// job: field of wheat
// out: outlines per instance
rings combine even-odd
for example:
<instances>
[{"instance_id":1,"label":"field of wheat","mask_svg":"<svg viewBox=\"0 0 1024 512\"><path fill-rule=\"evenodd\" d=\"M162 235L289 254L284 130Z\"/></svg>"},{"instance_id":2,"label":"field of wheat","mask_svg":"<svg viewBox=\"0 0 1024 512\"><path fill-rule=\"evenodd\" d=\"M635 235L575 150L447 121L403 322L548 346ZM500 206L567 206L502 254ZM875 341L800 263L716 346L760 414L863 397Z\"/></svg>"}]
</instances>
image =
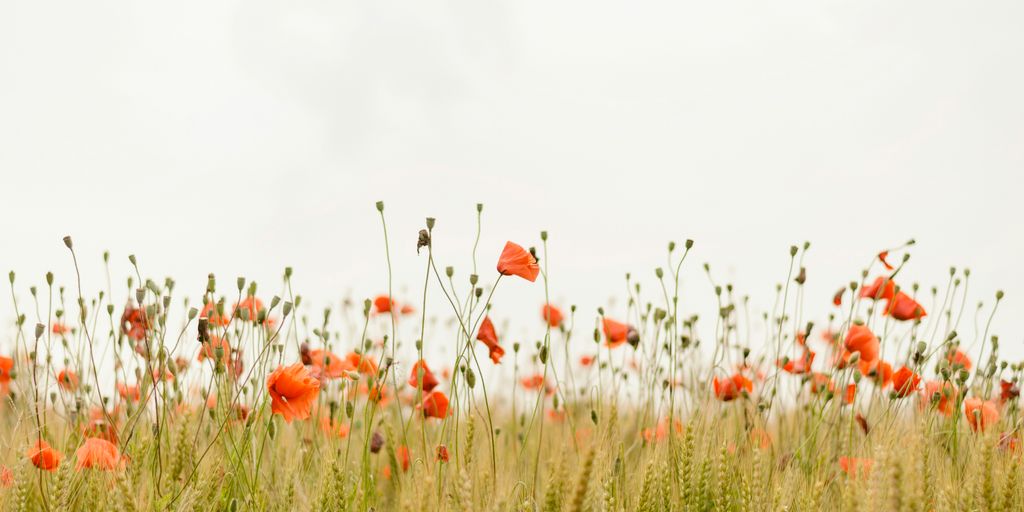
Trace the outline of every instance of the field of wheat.
<instances>
[{"instance_id":1,"label":"field of wheat","mask_svg":"<svg viewBox=\"0 0 1024 512\"><path fill-rule=\"evenodd\" d=\"M911 511L1020 510L1022 506L1019 389L1023 365L1001 358L999 338L988 328L1004 294L993 290L979 300L968 293L969 270L953 268L934 288L903 282L900 277L915 243L864 251L866 264L830 300L804 296L806 243L788 248L789 271L780 277L772 310L758 315L705 263L706 286L680 287L680 269L694 264L699 245L688 239L667 243L666 266L627 276L618 314L551 302L547 283L548 233L496 247L473 246L474 269L455 269L435 259L435 220L428 218L418 233L389 233L383 203L377 203L384 243L376 253L388 263L387 288L324 307L307 303L291 285L292 268L284 269L282 281L266 285L209 275L206 290L180 290L174 280L145 276L133 255L129 275L109 277L105 290L83 290L73 238L63 238L77 275L66 281L29 282L14 271L8 275L15 311L0 353L0 499L4 510L251 510L670 511L829 510ZM390 271L392 258L416 258L424 272L415 292L397 298ZM531 288L536 317L500 317L508 283ZM685 308L689 294L714 293L718 316L700 317ZM510 323L529 326L531 341L513 341L503 334ZM433 297L448 306L427 312Z\"/></svg>"}]
</instances>

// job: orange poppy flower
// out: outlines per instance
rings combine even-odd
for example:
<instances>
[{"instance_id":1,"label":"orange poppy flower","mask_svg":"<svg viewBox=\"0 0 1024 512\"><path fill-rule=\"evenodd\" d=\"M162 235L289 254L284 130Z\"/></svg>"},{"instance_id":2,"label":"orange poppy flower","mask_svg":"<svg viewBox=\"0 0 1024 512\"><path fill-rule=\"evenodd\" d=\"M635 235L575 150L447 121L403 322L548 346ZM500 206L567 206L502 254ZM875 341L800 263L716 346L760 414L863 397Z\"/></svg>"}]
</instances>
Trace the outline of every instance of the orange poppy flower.
<instances>
[{"instance_id":1,"label":"orange poppy flower","mask_svg":"<svg viewBox=\"0 0 1024 512\"><path fill-rule=\"evenodd\" d=\"M523 278L533 283L540 272L540 268L535 257L532 254L513 242L509 241L506 244L499 258L497 265L497 271L503 275L515 275Z\"/></svg>"},{"instance_id":2,"label":"orange poppy flower","mask_svg":"<svg viewBox=\"0 0 1024 512\"><path fill-rule=\"evenodd\" d=\"M847 288L843 287L838 290L833 296L833 301L834 306L841 306L842 302L842 298L846 289Z\"/></svg>"},{"instance_id":3,"label":"orange poppy flower","mask_svg":"<svg viewBox=\"0 0 1024 512\"><path fill-rule=\"evenodd\" d=\"M531 376L523 377L520 382L524 389L530 391L538 391L546 388L546 381L544 376L538 373Z\"/></svg>"},{"instance_id":4,"label":"orange poppy flower","mask_svg":"<svg viewBox=\"0 0 1024 512\"><path fill-rule=\"evenodd\" d=\"M880 261L887 270L894 270L894 267L886 260L890 251L886 250L880 252L877 256Z\"/></svg>"},{"instance_id":5,"label":"orange poppy flower","mask_svg":"<svg viewBox=\"0 0 1024 512\"><path fill-rule=\"evenodd\" d=\"M335 436L339 438L346 438L350 432L350 425L343 423L328 416L324 416L320 418L320 427L321 431L330 436Z\"/></svg>"},{"instance_id":6,"label":"orange poppy flower","mask_svg":"<svg viewBox=\"0 0 1024 512\"><path fill-rule=\"evenodd\" d=\"M973 397L964 400L965 414L973 431L983 431L995 424L999 421L1000 415L999 411L995 403L991 401L984 401L979 398Z\"/></svg>"},{"instance_id":7,"label":"orange poppy flower","mask_svg":"<svg viewBox=\"0 0 1024 512\"><path fill-rule=\"evenodd\" d=\"M403 471L408 471L411 463L410 452L409 447L403 445L396 448L396 457Z\"/></svg>"},{"instance_id":8,"label":"orange poppy flower","mask_svg":"<svg viewBox=\"0 0 1024 512\"><path fill-rule=\"evenodd\" d=\"M12 376L11 372L14 366L14 361L12 358L4 356L0 356L0 393L6 395L9 391L9 387Z\"/></svg>"},{"instance_id":9,"label":"orange poppy flower","mask_svg":"<svg viewBox=\"0 0 1024 512\"><path fill-rule=\"evenodd\" d=\"M834 392L834 384L831 378L826 374L818 372L813 372L810 376L809 382L811 386L811 392L814 394L818 394L825 391Z\"/></svg>"},{"instance_id":10,"label":"orange poppy flower","mask_svg":"<svg viewBox=\"0 0 1024 512\"><path fill-rule=\"evenodd\" d=\"M237 304L235 306L232 316L236 316L236 314L242 310L247 311L247 321L252 322L258 321L260 312L265 310L264 305L260 299L252 296L248 296Z\"/></svg>"},{"instance_id":11,"label":"orange poppy flower","mask_svg":"<svg viewBox=\"0 0 1024 512\"><path fill-rule=\"evenodd\" d=\"M560 309L555 306L547 304L542 307L542 317L544 321L546 321L551 328L556 328L560 327L563 321L563 315Z\"/></svg>"},{"instance_id":12,"label":"orange poppy flower","mask_svg":"<svg viewBox=\"0 0 1024 512\"><path fill-rule=\"evenodd\" d=\"M856 394L857 388L857 384L851 383L846 386L845 392L843 396L843 401L848 405L853 404Z\"/></svg>"},{"instance_id":13,"label":"orange poppy flower","mask_svg":"<svg viewBox=\"0 0 1024 512\"><path fill-rule=\"evenodd\" d=\"M594 356L586 355L582 355L579 360L581 366L585 367L589 367L594 363L596 358Z\"/></svg>"},{"instance_id":14,"label":"orange poppy flower","mask_svg":"<svg viewBox=\"0 0 1024 512\"><path fill-rule=\"evenodd\" d=\"M861 477L867 477L870 473L874 460L870 458L858 458L842 456L838 460L838 464L841 470L849 476L854 478Z\"/></svg>"},{"instance_id":15,"label":"orange poppy flower","mask_svg":"<svg viewBox=\"0 0 1024 512\"><path fill-rule=\"evenodd\" d=\"M314 349L309 351L309 357L312 366L320 370L321 374L330 379L336 379L346 375L346 372L355 368L355 366L349 365L347 361L343 360L335 354L329 351L321 349Z\"/></svg>"},{"instance_id":16,"label":"orange poppy flower","mask_svg":"<svg viewBox=\"0 0 1024 512\"><path fill-rule=\"evenodd\" d=\"M119 395L124 399L134 402L138 402L141 398L139 387L136 385L127 385L121 382L117 382L116 385Z\"/></svg>"},{"instance_id":17,"label":"orange poppy flower","mask_svg":"<svg viewBox=\"0 0 1024 512\"><path fill-rule=\"evenodd\" d=\"M903 366L892 375L892 380L895 396L901 398L905 398L917 392L920 386L921 377L906 366Z\"/></svg>"},{"instance_id":18,"label":"orange poppy flower","mask_svg":"<svg viewBox=\"0 0 1024 512\"><path fill-rule=\"evenodd\" d=\"M964 352L959 349L948 352L946 358L950 365L954 367L959 366L966 370L970 371L972 368L972 362L968 356Z\"/></svg>"},{"instance_id":19,"label":"orange poppy flower","mask_svg":"<svg viewBox=\"0 0 1024 512\"><path fill-rule=\"evenodd\" d=\"M147 331L149 327L149 322L144 309L134 307L130 305L125 307L121 320L120 325L122 333L126 335L131 339L135 341L140 341L145 339Z\"/></svg>"},{"instance_id":20,"label":"orange poppy flower","mask_svg":"<svg viewBox=\"0 0 1024 512\"><path fill-rule=\"evenodd\" d=\"M927 315L923 307L908 295L900 291L888 302L887 306L883 312L883 314L891 315L894 319L902 321L911 320L918 320Z\"/></svg>"},{"instance_id":21,"label":"orange poppy flower","mask_svg":"<svg viewBox=\"0 0 1024 512\"><path fill-rule=\"evenodd\" d=\"M117 469L121 459L118 449L114 444L106 440L98 438L86 438L81 446L77 449L75 454L77 459L75 467L77 471L87 468L92 468L110 471Z\"/></svg>"},{"instance_id":22,"label":"orange poppy flower","mask_svg":"<svg viewBox=\"0 0 1024 512\"><path fill-rule=\"evenodd\" d=\"M79 385L79 377L72 371L64 368L57 376L57 381L60 388L70 392L75 391Z\"/></svg>"},{"instance_id":23,"label":"orange poppy flower","mask_svg":"<svg viewBox=\"0 0 1024 512\"><path fill-rule=\"evenodd\" d=\"M227 326L230 322L230 318L220 314L217 309L217 304L212 301L205 303L200 314L200 318L207 318L210 325L221 326Z\"/></svg>"},{"instance_id":24,"label":"orange poppy flower","mask_svg":"<svg viewBox=\"0 0 1024 512\"><path fill-rule=\"evenodd\" d=\"M37 468L48 471L55 471L58 467L62 458L62 454L58 451L54 449L44 440L38 439L25 454Z\"/></svg>"},{"instance_id":25,"label":"orange poppy flower","mask_svg":"<svg viewBox=\"0 0 1024 512\"><path fill-rule=\"evenodd\" d=\"M715 376L712 381L714 394L718 399L727 402L742 397L745 390L748 394L753 392L753 382L740 373L736 373L732 376L723 380Z\"/></svg>"},{"instance_id":26,"label":"orange poppy flower","mask_svg":"<svg viewBox=\"0 0 1024 512\"><path fill-rule=\"evenodd\" d=\"M610 348L615 348L630 340L631 336L638 337L634 328L628 325L606 317L602 319L602 328L606 341L606 345Z\"/></svg>"},{"instance_id":27,"label":"orange poppy flower","mask_svg":"<svg viewBox=\"0 0 1024 512\"><path fill-rule=\"evenodd\" d=\"M478 330L477 339L485 344L489 350L489 356L494 364L499 364L501 359L505 353L503 348L498 345L498 338L492 322L489 317L485 316Z\"/></svg>"},{"instance_id":28,"label":"orange poppy flower","mask_svg":"<svg viewBox=\"0 0 1024 512\"><path fill-rule=\"evenodd\" d=\"M878 359L880 348L880 344L878 339L866 326L859 324L855 324L850 327L844 345L845 349L850 352L860 352L860 359L864 361L872 362Z\"/></svg>"},{"instance_id":29,"label":"orange poppy flower","mask_svg":"<svg viewBox=\"0 0 1024 512\"><path fill-rule=\"evenodd\" d=\"M877 385L882 388L886 387L892 382L893 370L891 365L885 361L879 360L872 362L862 360L857 364L862 375L872 377Z\"/></svg>"},{"instance_id":30,"label":"orange poppy flower","mask_svg":"<svg viewBox=\"0 0 1024 512\"><path fill-rule=\"evenodd\" d=\"M8 488L13 486L14 482L14 476L12 471L5 465L0 465L0 487Z\"/></svg>"},{"instance_id":31,"label":"orange poppy flower","mask_svg":"<svg viewBox=\"0 0 1024 512\"><path fill-rule=\"evenodd\" d=\"M752 445L762 449L766 449L771 446L772 442L771 434L763 428L755 427L750 432L749 437Z\"/></svg>"},{"instance_id":32,"label":"orange poppy flower","mask_svg":"<svg viewBox=\"0 0 1024 512\"><path fill-rule=\"evenodd\" d=\"M436 461L447 463L450 459L450 455L448 450L445 445L438 445L436 449Z\"/></svg>"},{"instance_id":33,"label":"orange poppy flower","mask_svg":"<svg viewBox=\"0 0 1024 512\"><path fill-rule=\"evenodd\" d=\"M373 303L375 311L378 315L379 314L389 313L398 305L386 295L379 295L374 299Z\"/></svg>"},{"instance_id":34,"label":"orange poppy flower","mask_svg":"<svg viewBox=\"0 0 1024 512\"><path fill-rule=\"evenodd\" d=\"M377 364L369 357L356 352L351 352L346 355L346 360L350 368L363 374L369 376L376 376L379 371Z\"/></svg>"},{"instance_id":35,"label":"orange poppy flower","mask_svg":"<svg viewBox=\"0 0 1024 512\"><path fill-rule=\"evenodd\" d=\"M268 376L266 383L267 388L272 400L271 408L273 413L282 415L287 423L295 419L303 420L309 417L311 408L316 400L320 390L320 382L310 374L309 370L299 362L293 365L279 367Z\"/></svg>"},{"instance_id":36,"label":"orange poppy flower","mask_svg":"<svg viewBox=\"0 0 1024 512\"><path fill-rule=\"evenodd\" d=\"M434 391L424 396L422 403L416 408L422 410L425 418L430 418L430 417L442 419L448 415L449 404L449 400L443 392L439 391Z\"/></svg>"},{"instance_id":37,"label":"orange poppy flower","mask_svg":"<svg viewBox=\"0 0 1024 512\"><path fill-rule=\"evenodd\" d=\"M408 304L402 304L400 310L400 314L403 315L409 315L413 314L416 311L414 307Z\"/></svg>"},{"instance_id":38,"label":"orange poppy flower","mask_svg":"<svg viewBox=\"0 0 1024 512\"><path fill-rule=\"evenodd\" d=\"M958 392L957 388L950 381L926 381L922 396L922 407L935 402L938 411L947 416L952 415Z\"/></svg>"},{"instance_id":39,"label":"orange poppy flower","mask_svg":"<svg viewBox=\"0 0 1024 512\"><path fill-rule=\"evenodd\" d=\"M880 276L869 286L862 287L859 295L862 298L868 298L875 301L884 299L889 300L893 298L895 294L896 283L890 278Z\"/></svg>"},{"instance_id":40,"label":"orange poppy flower","mask_svg":"<svg viewBox=\"0 0 1024 512\"><path fill-rule=\"evenodd\" d=\"M411 387L417 388L422 384L422 391L429 393L440 383L431 371L424 360L419 360L412 368L410 377L408 382ZM420 375L420 370L422 367L422 378Z\"/></svg>"},{"instance_id":41,"label":"orange poppy flower","mask_svg":"<svg viewBox=\"0 0 1024 512\"><path fill-rule=\"evenodd\" d=\"M647 442L660 441L667 439L669 433L668 420L667 418L662 418L658 423L657 428L647 428L643 430L641 434ZM675 433L680 435L683 431L683 426L681 421L677 419L673 422Z\"/></svg>"},{"instance_id":42,"label":"orange poppy flower","mask_svg":"<svg viewBox=\"0 0 1024 512\"><path fill-rule=\"evenodd\" d=\"M221 359L225 366L231 366L231 354L232 350L227 339L210 333L208 341L201 344L201 349L197 356L197 361L201 362L208 358L215 359L219 350L221 355Z\"/></svg>"},{"instance_id":43,"label":"orange poppy flower","mask_svg":"<svg viewBox=\"0 0 1024 512\"><path fill-rule=\"evenodd\" d=\"M71 329L63 323L55 322L52 325L51 330L53 334L61 336L70 333Z\"/></svg>"},{"instance_id":44,"label":"orange poppy flower","mask_svg":"<svg viewBox=\"0 0 1024 512\"><path fill-rule=\"evenodd\" d=\"M801 358L785 361L781 360L777 361L777 364L782 370L795 375L805 374L811 371L811 366L816 353L809 350L805 349Z\"/></svg>"}]
</instances>

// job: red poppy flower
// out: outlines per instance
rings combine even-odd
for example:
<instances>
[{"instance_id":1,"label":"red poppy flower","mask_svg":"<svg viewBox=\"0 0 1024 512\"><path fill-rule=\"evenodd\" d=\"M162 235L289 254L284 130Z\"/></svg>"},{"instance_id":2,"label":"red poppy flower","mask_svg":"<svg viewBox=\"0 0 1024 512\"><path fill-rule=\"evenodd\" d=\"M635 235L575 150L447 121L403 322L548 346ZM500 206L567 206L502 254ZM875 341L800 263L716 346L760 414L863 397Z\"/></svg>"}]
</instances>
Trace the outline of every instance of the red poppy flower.
<instances>
[{"instance_id":1,"label":"red poppy flower","mask_svg":"<svg viewBox=\"0 0 1024 512\"><path fill-rule=\"evenodd\" d=\"M58 467L62 458L62 454L53 448L44 440L38 439L25 454L37 468L48 471L55 471Z\"/></svg>"},{"instance_id":2,"label":"red poppy flower","mask_svg":"<svg viewBox=\"0 0 1024 512\"><path fill-rule=\"evenodd\" d=\"M422 410L425 418L430 418L430 417L442 419L448 415L449 401L445 394L439 391L433 391L425 396L422 403L416 408Z\"/></svg>"},{"instance_id":3,"label":"red poppy flower","mask_svg":"<svg viewBox=\"0 0 1024 512\"><path fill-rule=\"evenodd\" d=\"M268 376L266 383L267 388L272 400L271 408L272 413L282 415L287 423L295 419L303 420L309 417L311 409L320 391L320 382L312 376L307 368L300 363L293 364L295 365L278 367L275 371Z\"/></svg>"},{"instance_id":4,"label":"red poppy flower","mask_svg":"<svg viewBox=\"0 0 1024 512\"><path fill-rule=\"evenodd\" d=\"M892 366L883 360L871 361L860 360L857 364L862 375L872 377L880 388L885 388L891 383L893 374Z\"/></svg>"},{"instance_id":5,"label":"red poppy flower","mask_svg":"<svg viewBox=\"0 0 1024 512\"><path fill-rule=\"evenodd\" d=\"M380 295L375 298L373 302L376 313L379 314L390 313L397 304L386 295Z\"/></svg>"},{"instance_id":6,"label":"red poppy flower","mask_svg":"<svg viewBox=\"0 0 1024 512\"><path fill-rule=\"evenodd\" d=\"M874 281L872 285L861 288L860 298L868 298L872 300L889 300L893 298L895 294L896 283L890 278L880 276Z\"/></svg>"},{"instance_id":7,"label":"red poppy flower","mask_svg":"<svg viewBox=\"0 0 1024 512\"><path fill-rule=\"evenodd\" d=\"M410 452L407 446L401 445L396 450L396 456L401 467L403 472L408 470L411 463Z\"/></svg>"},{"instance_id":8,"label":"red poppy flower","mask_svg":"<svg viewBox=\"0 0 1024 512\"><path fill-rule=\"evenodd\" d=\"M870 458L858 458L841 456L838 460L838 464L841 470L849 476L854 478L861 477L867 477L870 473L874 460Z\"/></svg>"},{"instance_id":9,"label":"red poppy flower","mask_svg":"<svg viewBox=\"0 0 1024 512\"><path fill-rule=\"evenodd\" d=\"M53 334L61 336L68 334L71 330L69 327L62 323L54 322L51 329Z\"/></svg>"},{"instance_id":10,"label":"red poppy flower","mask_svg":"<svg viewBox=\"0 0 1024 512\"><path fill-rule=\"evenodd\" d=\"M540 272L540 268L535 257L532 254L513 242L509 241L506 244L499 258L497 265L497 271L503 275L515 275L523 278L533 283Z\"/></svg>"},{"instance_id":11,"label":"red poppy flower","mask_svg":"<svg viewBox=\"0 0 1024 512\"><path fill-rule=\"evenodd\" d=\"M632 327L625 324L606 317L602 319L602 328L606 342L606 346L613 348L617 347L628 341L630 336L630 332L634 331Z\"/></svg>"},{"instance_id":12,"label":"red poppy flower","mask_svg":"<svg viewBox=\"0 0 1024 512\"><path fill-rule=\"evenodd\" d=\"M258 322L260 313L265 310L264 305L260 299L252 296L248 296L237 304L235 306L232 316L238 316L241 318L250 322ZM245 316L238 314L242 311L246 312Z\"/></svg>"},{"instance_id":13,"label":"red poppy flower","mask_svg":"<svg viewBox=\"0 0 1024 512\"><path fill-rule=\"evenodd\" d=\"M403 315L409 315L413 314L416 311L414 307L408 304L402 304L400 310L400 314Z\"/></svg>"},{"instance_id":14,"label":"red poppy flower","mask_svg":"<svg viewBox=\"0 0 1024 512\"><path fill-rule=\"evenodd\" d=\"M894 319L902 321L911 320L918 320L927 315L923 307L908 295L900 290L888 303L882 314L891 315Z\"/></svg>"},{"instance_id":15,"label":"red poppy flower","mask_svg":"<svg viewBox=\"0 0 1024 512\"><path fill-rule=\"evenodd\" d=\"M742 397L745 390L748 394L753 392L753 382L740 373L736 373L729 378L721 379L714 377L712 382L714 394L718 399L727 402Z\"/></svg>"},{"instance_id":16,"label":"red poppy flower","mask_svg":"<svg viewBox=\"0 0 1024 512\"><path fill-rule=\"evenodd\" d=\"M0 487L7 488L12 487L14 483L14 475L12 471L5 465L0 465Z\"/></svg>"},{"instance_id":17,"label":"red poppy flower","mask_svg":"<svg viewBox=\"0 0 1024 512\"><path fill-rule=\"evenodd\" d=\"M138 402L141 397L138 385L127 385L121 382L117 382L116 385L119 395L124 399L133 402Z\"/></svg>"},{"instance_id":18,"label":"red poppy flower","mask_svg":"<svg viewBox=\"0 0 1024 512\"><path fill-rule=\"evenodd\" d=\"M804 374L810 372L815 353L809 350L805 349L802 356L797 359L793 359L785 361L781 360L777 361L777 365L784 371L796 375Z\"/></svg>"},{"instance_id":19,"label":"red poppy flower","mask_svg":"<svg viewBox=\"0 0 1024 512\"><path fill-rule=\"evenodd\" d=\"M548 324L552 328L556 328L560 327L563 321L563 315L560 309L555 306L547 304L542 307L542 317Z\"/></svg>"},{"instance_id":20,"label":"red poppy flower","mask_svg":"<svg viewBox=\"0 0 1024 512\"><path fill-rule=\"evenodd\" d=\"M75 469L79 470L90 468L112 471L118 468L121 458L117 447L112 443L106 440L98 438L86 438L81 446L77 449L75 454L77 459Z\"/></svg>"},{"instance_id":21,"label":"red poppy flower","mask_svg":"<svg viewBox=\"0 0 1024 512\"><path fill-rule=\"evenodd\" d=\"M1014 382L1000 379L1000 400L1003 404L1016 398L1020 395L1020 390Z\"/></svg>"},{"instance_id":22,"label":"red poppy flower","mask_svg":"<svg viewBox=\"0 0 1024 512\"><path fill-rule=\"evenodd\" d=\"M594 363L596 358L594 356L586 355L582 355L579 360L581 366L585 367L589 367Z\"/></svg>"},{"instance_id":23,"label":"red poppy flower","mask_svg":"<svg viewBox=\"0 0 1024 512\"><path fill-rule=\"evenodd\" d=\"M848 405L853 403L855 399L857 389L857 385L855 383L851 383L846 386L845 392L843 396L843 401Z\"/></svg>"},{"instance_id":24,"label":"red poppy flower","mask_svg":"<svg viewBox=\"0 0 1024 512\"><path fill-rule=\"evenodd\" d=\"M972 363L969 357L965 353L958 349L956 349L947 353L947 360L951 366L955 367L959 366L966 370L970 371L972 368Z\"/></svg>"},{"instance_id":25,"label":"red poppy flower","mask_svg":"<svg viewBox=\"0 0 1024 512\"><path fill-rule=\"evenodd\" d=\"M136 308L129 305L125 309L121 318L120 324L122 333L126 335L131 339L135 341L140 341L145 339L149 324L148 319L144 310L140 308Z\"/></svg>"},{"instance_id":26,"label":"red poppy flower","mask_svg":"<svg viewBox=\"0 0 1024 512\"><path fill-rule=\"evenodd\" d=\"M350 432L350 425L343 423L328 416L324 416L320 418L320 430L329 436L335 436L339 438L346 438Z\"/></svg>"},{"instance_id":27,"label":"red poppy flower","mask_svg":"<svg viewBox=\"0 0 1024 512\"><path fill-rule=\"evenodd\" d=\"M200 318L207 318L210 325L221 326L226 326L230 323L230 319L218 312L216 303L212 301L205 303L203 308L200 314Z\"/></svg>"},{"instance_id":28,"label":"red poppy flower","mask_svg":"<svg viewBox=\"0 0 1024 512\"><path fill-rule=\"evenodd\" d=\"M895 395L900 398L905 398L917 392L920 386L921 377L905 366L903 366L894 373L892 379Z\"/></svg>"},{"instance_id":29,"label":"red poppy flower","mask_svg":"<svg viewBox=\"0 0 1024 512\"><path fill-rule=\"evenodd\" d=\"M880 345L878 338L864 325L856 324L851 326L846 338L844 345L847 351L852 352L860 352L860 360L871 362L878 360Z\"/></svg>"},{"instance_id":30,"label":"red poppy flower","mask_svg":"<svg viewBox=\"0 0 1024 512\"><path fill-rule=\"evenodd\" d=\"M544 389L546 386L546 381L543 375L539 374L535 374L531 376L523 377L520 382L523 388L529 391L538 391Z\"/></svg>"},{"instance_id":31,"label":"red poppy flower","mask_svg":"<svg viewBox=\"0 0 1024 512\"><path fill-rule=\"evenodd\" d=\"M965 414L973 431L983 431L995 424L999 421L1000 416L999 411L995 403L991 401L984 401L979 398L973 397L964 400Z\"/></svg>"},{"instance_id":32,"label":"red poppy flower","mask_svg":"<svg viewBox=\"0 0 1024 512\"><path fill-rule=\"evenodd\" d=\"M79 384L79 378L72 370L65 369L57 374L57 381L60 388L67 391L72 392L78 388Z\"/></svg>"},{"instance_id":33,"label":"red poppy flower","mask_svg":"<svg viewBox=\"0 0 1024 512\"><path fill-rule=\"evenodd\" d=\"M825 391L834 392L834 384L829 376L823 373L817 372L813 372L810 377L811 392L814 394L818 394Z\"/></svg>"},{"instance_id":34,"label":"red poppy flower","mask_svg":"<svg viewBox=\"0 0 1024 512\"><path fill-rule=\"evenodd\" d=\"M12 358L4 356L0 356L0 393L5 395L9 393L9 387L12 376L11 372L14 366L14 361Z\"/></svg>"},{"instance_id":35,"label":"red poppy flower","mask_svg":"<svg viewBox=\"0 0 1024 512\"><path fill-rule=\"evenodd\" d=\"M342 360L339 356L329 351L321 349L314 349L309 351L310 364L315 368L319 369L322 375L329 379L336 379L346 375L347 371L356 369L355 367L349 364L346 360Z\"/></svg>"},{"instance_id":36,"label":"red poppy flower","mask_svg":"<svg viewBox=\"0 0 1024 512\"><path fill-rule=\"evenodd\" d=\"M440 383L431 371L424 360L420 360L413 366L408 383L411 387L415 388L419 387L421 382L423 392L429 393ZM419 374L422 368L422 376Z\"/></svg>"},{"instance_id":37,"label":"red poppy flower","mask_svg":"<svg viewBox=\"0 0 1024 512\"><path fill-rule=\"evenodd\" d=\"M934 402L938 411L947 416L953 415L953 407L956 402L958 391L956 387L949 381L926 381L922 396L922 406L926 406Z\"/></svg>"},{"instance_id":38,"label":"red poppy flower","mask_svg":"<svg viewBox=\"0 0 1024 512\"><path fill-rule=\"evenodd\" d=\"M355 352L351 352L345 357L349 367L367 376L376 376L379 371L377 364L369 357Z\"/></svg>"},{"instance_id":39,"label":"red poppy flower","mask_svg":"<svg viewBox=\"0 0 1024 512\"><path fill-rule=\"evenodd\" d=\"M836 306L841 306L842 302L842 298L846 288L844 287L845 288L841 288L834 294L833 299L833 304Z\"/></svg>"},{"instance_id":40,"label":"red poppy flower","mask_svg":"<svg viewBox=\"0 0 1024 512\"><path fill-rule=\"evenodd\" d=\"M877 256L880 261L887 270L894 270L894 268L887 260L888 255L889 251L885 249L885 251L880 252Z\"/></svg>"},{"instance_id":41,"label":"red poppy flower","mask_svg":"<svg viewBox=\"0 0 1024 512\"><path fill-rule=\"evenodd\" d=\"M498 338L492 322L489 317L485 316L478 330L477 339L485 344L489 350L489 356L494 364L499 364L501 359L505 353L502 347L498 343Z\"/></svg>"}]
</instances>

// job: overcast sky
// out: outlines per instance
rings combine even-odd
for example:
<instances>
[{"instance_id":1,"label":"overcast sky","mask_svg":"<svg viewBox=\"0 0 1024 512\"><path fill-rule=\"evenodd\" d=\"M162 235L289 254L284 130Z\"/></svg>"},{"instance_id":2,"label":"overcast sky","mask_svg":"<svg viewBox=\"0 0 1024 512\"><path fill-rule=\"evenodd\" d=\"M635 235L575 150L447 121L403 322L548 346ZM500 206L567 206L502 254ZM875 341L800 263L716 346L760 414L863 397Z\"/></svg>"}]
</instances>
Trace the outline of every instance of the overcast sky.
<instances>
[{"instance_id":1,"label":"overcast sky","mask_svg":"<svg viewBox=\"0 0 1024 512\"><path fill-rule=\"evenodd\" d=\"M0 14L0 269L18 271L19 298L50 269L69 285L73 268L60 238L73 234L90 294L104 283L100 254L110 249L117 283L128 273L127 254L136 253L145 275L176 277L180 291L197 297L211 271L227 286L240 274L277 288L283 267L295 266L295 286L316 304L385 291L382 235L374 201L386 201L397 283L419 294L423 260L413 249L424 216L437 216L436 243L441 265L455 265L459 277L469 273L477 201L486 204L478 264L487 282L505 239L537 245L539 230L549 230L552 296L561 304L577 303L590 322L595 308L622 291L626 271L654 285L652 268L664 264L666 241L697 240L685 282L684 304L712 320L713 294L699 264L708 261L720 282L733 282L756 308L770 307L775 285L786 277L789 245L809 240L806 316L824 321L834 289L856 277L877 251L914 237L918 242L902 281L944 285L949 266L972 268L970 307L1005 288L1007 295L994 326L1008 352L1024 356L1024 205L1021 200L1024 164L1024 2L958 2L820 1L738 2L289 2L168 2L2 2ZM497 293L496 312L535 331L542 288L512 281ZM7 326L13 317L9 293L0 294L0 314Z\"/></svg>"}]
</instances>

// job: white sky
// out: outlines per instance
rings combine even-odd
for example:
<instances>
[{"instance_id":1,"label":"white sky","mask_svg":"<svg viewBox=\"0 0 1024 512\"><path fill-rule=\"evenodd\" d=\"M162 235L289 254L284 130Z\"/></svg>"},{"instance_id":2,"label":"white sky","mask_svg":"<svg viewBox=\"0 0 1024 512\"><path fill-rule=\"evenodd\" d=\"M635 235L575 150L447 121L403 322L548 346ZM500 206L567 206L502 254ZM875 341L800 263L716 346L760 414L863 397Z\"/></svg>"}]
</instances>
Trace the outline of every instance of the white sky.
<instances>
[{"instance_id":1,"label":"white sky","mask_svg":"<svg viewBox=\"0 0 1024 512\"><path fill-rule=\"evenodd\" d=\"M102 285L101 252L110 249L117 283L128 273L127 253L137 254L145 274L176 277L180 291L198 296L211 270L227 290L239 274L276 288L283 266L295 266L298 291L320 306L351 290L357 296L375 295L386 287L376 200L386 201L398 281L416 296L423 276L413 243L425 216L436 216L438 257L466 277L477 201L486 203L480 261L487 282L505 239L533 245L541 228L551 232L552 294L561 304L578 303L588 322L595 308L623 289L622 275L631 270L653 290L653 266L662 265L667 240L696 239L684 300L712 323L712 293L698 266L707 260L721 282L732 282L759 307L771 305L774 284L785 278L789 244L810 240L807 316L823 321L834 289L854 278L875 252L913 237L919 241L902 280L944 285L949 265L972 268L972 301L991 301L998 287L1008 293L994 327L1007 351L1024 356L1024 237L1021 233L1024 156L1024 2L841 2L816 0L804 2L340 2L17 2L0 3L0 269L18 271L20 297L50 269L67 285L73 269L60 237L72 233L84 267L87 292ZM521 325L513 335L535 335L542 289L517 282L499 291L495 310ZM0 315L8 325L13 316L7 291L0 295Z\"/></svg>"}]
</instances>

